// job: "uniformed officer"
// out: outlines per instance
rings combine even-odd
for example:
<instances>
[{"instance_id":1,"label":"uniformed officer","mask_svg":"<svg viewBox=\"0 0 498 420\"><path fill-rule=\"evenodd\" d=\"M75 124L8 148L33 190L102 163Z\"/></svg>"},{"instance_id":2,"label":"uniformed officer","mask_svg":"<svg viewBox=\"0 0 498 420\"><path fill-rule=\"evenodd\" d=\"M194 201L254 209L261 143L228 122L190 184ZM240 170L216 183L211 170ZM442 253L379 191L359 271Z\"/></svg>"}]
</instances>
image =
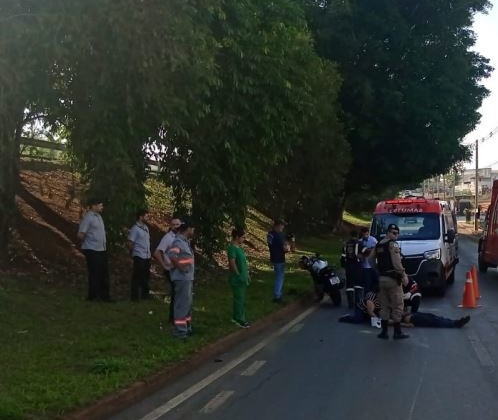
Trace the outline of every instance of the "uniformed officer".
<instances>
[{"instance_id":1,"label":"uniformed officer","mask_svg":"<svg viewBox=\"0 0 498 420\"><path fill-rule=\"evenodd\" d=\"M361 252L359 239L357 231L351 231L351 237L344 245L341 257L341 266L345 269L346 281L346 294L349 308L353 308L363 298L363 288L359 287L362 282L362 269L360 257L360 252ZM355 286L357 291L361 290L362 293L355 293Z\"/></svg>"},{"instance_id":2,"label":"uniformed officer","mask_svg":"<svg viewBox=\"0 0 498 420\"><path fill-rule=\"evenodd\" d=\"M160 264L164 271L165 276L170 288L169 322L174 325L174 303L175 297L174 282L172 281L170 271L173 267L173 266L167 254L173 242L176 237L177 231L181 224L181 219L175 218L170 221L170 227L167 233L162 238L153 255L157 262Z\"/></svg>"},{"instance_id":3,"label":"uniformed officer","mask_svg":"<svg viewBox=\"0 0 498 420\"><path fill-rule=\"evenodd\" d=\"M409 338L409 336L401 331L400 323L403 315L403 293L402 284L406 284L408 280L401 262L400 246L396 241L399 231L397 224L390 224L387 229L386 237L379 242L375 248L374 254L377 260L377 267L379 271L379 297L381 308L380 314L382 330L378 337L382 339L388 339L388 326L390 317L393 321L394 329L393 339L399 339Z\"/></svg>"},{"instance_id":4,"label":"uniformed officer","mask_svg":"<svg viewBox=\"0 0 498 420\"><path fill-rule=\"evenodd\" d=\"M172 263L173 267L170 272L172 281L174 282L175 297L174 306L174 324L175 328L174 335L180 338L185 338L192 333L192 291L194 276L194 253L190 245L189 240L194 234L194 228L192 223L187 219L182 219L182 223L178 229L177 234L168 252L168 256Z\"/></svg>"},{"instance_id":5,"label":"uniformed officer","mask_svg":"<svg viewBox=\"0 0 498 420\"><path fill-rule=\"evenodd\" d=\"M360 249L360 245L357 231L352 231L350 239L346 242L343 249L343 253L341 257L341 261L346 273L346 287L351 288L358 285L361 281L362 272L361 267L361 262L359 258Z\"/></svg>"}]
</instances>

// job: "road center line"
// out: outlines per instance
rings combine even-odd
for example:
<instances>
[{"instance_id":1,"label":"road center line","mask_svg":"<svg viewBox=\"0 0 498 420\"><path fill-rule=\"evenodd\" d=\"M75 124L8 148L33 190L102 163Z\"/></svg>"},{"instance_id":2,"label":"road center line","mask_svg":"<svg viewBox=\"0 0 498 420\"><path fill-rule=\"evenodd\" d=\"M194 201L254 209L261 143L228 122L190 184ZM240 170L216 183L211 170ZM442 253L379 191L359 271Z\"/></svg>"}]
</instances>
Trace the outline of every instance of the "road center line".
<instances>
[{"instance_id":1,"label":"road center line","mask_svg":"<svg viewBox=\"0 0 498 420\"><path fill-rule=\"evenodd\" d=\"M289 330L298 323L302 321L318 308L314 306L305 311L285 325L279 330L266 338L245 352L237 358L228 363L202 380L193 385L164 404L158 407L139 420L156 420L176 407L227 373L262 349L272 341Z\"/></svg>"},{"instance_id":2,"label":"road center line","mask_svg":"<svg viewBox=\"0 0 498 420\"><path fill-rule=\"evenodd\" d=\"M241 373L242 376L252 376L267 362L265 361L256 361L250 365L246 370Z\"/></svg>"},{"instance_id":3,"label":"road center line","mask_svg":"<svg viewBox=\"0 0 498 420\"><path fill-rule=\"evenodd\" d=\"M214 411L218 408L231 397L234 393L234 391L222 391L218 394L210 401L200 410L200 413L204 414L208 414L213 412Z\"/></svg>"}]
</instances>

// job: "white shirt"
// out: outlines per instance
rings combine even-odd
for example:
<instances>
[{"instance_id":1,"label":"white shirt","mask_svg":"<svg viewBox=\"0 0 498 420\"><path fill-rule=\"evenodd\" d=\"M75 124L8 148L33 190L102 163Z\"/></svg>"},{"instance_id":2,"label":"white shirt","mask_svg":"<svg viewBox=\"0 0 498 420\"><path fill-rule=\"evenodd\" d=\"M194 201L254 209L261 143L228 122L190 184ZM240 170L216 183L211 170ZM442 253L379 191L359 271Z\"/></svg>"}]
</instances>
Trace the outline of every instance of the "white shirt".
<instances>
[{"instance_id":1,"label":"white shirt","mask_svg":"<svg viewBox=\"0 0 498 420\"><path fill-rule=\"evenodd\" d=\"M170 248L174 241L176 237L176 233L171 230L164 235L156 249L157 250L161 251L166 265L166 270L170 270L173 266L170 259L167 254L168 249Z\"/></svg>"},{"instance_id":2,"label":"white shirt","mask_svg":"<svg viewBox=\"0 0 498 420\"><path fill-rule=\"evenodd\" d=\"M85 235L84 239L81 245L81 249L86 249L96 251L106 251L106 236L104 223L100 214L90 210L84 216L79 225L79 233L84 233Z\"/></svg>"},{"instance_id":3,"label":"white shirt","mask_svg":"<svg viewBox=\"0 0 498 420\"><path fill-rule=\"evenodd\" d=\"M129 241L133 242L132 255L143 259L151 259L150 244L150 236L148 226L142 223L138 222L129 230L128 239Z\"/></svg>"}]
</instances>

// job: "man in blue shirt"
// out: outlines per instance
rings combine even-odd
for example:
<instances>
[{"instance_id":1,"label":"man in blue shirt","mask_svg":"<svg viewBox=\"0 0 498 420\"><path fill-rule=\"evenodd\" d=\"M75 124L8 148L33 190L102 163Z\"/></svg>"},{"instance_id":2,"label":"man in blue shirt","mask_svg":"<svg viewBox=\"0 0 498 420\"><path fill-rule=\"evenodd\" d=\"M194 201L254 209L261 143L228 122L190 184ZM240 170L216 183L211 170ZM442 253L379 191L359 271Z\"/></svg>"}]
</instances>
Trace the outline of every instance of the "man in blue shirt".
<instances>
[{"instance_id":1,"label":"man in blue shirt","mask_svg":"<svg viewBox=\"0 0 498 420\"><path fill-rule=\"evenodd\" d=\"M370 236L370 232L367 227L363 227L360 232L361 232L360 245L360 252L362 263L363 280L361 286L365 287L365 292L372 291L377 285L378 281L377 274L375 270L372 266L370 260L370 255L372 250L374 249L378 242L374 236Z\"/></svg>"},{"instance_id":2,"label":"man in blue shirt","mask_svg":"<svg viewBox=\"0 0 498 420\"><path fill-rule=\"evenodd\" d=\"M273 266L275 274L273 301L278 303L282 303L282 291L284 282L285 268L285 254L289 249L285 239L283 231L286 224L281 220L274 220L273 228L269 233L268 231L267 239L270 255L270 261Z\"/></svg>"},{"instance_id":3,"label":"man in blue shirt","mask_svg":"<svg viewBox=\"0 0 498 420\"><path fill-rule=\"evenodd\" d=\"M145 222L148 214L148 210L144 209L137 212L136 222L131 228L128 235L128 243L133 261L133 267L131 285L131 301L138 301L140 298L145 299L150 299L149 290L149 284L151 260L150 241L150 236L148 227Z\"/></svg>"}]
</instances>

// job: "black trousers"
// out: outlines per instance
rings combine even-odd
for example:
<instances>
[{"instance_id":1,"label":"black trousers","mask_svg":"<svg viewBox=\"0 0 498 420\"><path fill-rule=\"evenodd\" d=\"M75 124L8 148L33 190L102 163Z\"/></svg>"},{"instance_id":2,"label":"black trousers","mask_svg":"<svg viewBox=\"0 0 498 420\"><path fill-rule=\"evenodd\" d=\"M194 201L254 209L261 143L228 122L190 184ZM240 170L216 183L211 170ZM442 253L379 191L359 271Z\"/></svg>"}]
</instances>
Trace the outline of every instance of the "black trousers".
<instances>
[{"instance_id":1,"label":"black trousers","mask_svg":"<svg viewBox=\"0 0 498 420\"><path fill-rule=\"evenodd\" d=\"M106 300L110 300L110 291L109 274L107 252L105 251L97 251L86 249L82 251L86 258L88 273L88 300L94 300L99 299Z\"/></svg>"},{"instance_id":2,"label":"black trousers","mask_svg":"<svg viewBox=\"0 0 498 420\"><path fill-rule=\"evenodd\" d=\"M149 297L149 286L150 270L151 262L150 258L146 259L135 256L133 259L133 269L131 283L131 300L139 300L140 298L145 299Z\"/></svg>"},{"instance_id":3,"label":"black trousers","mask_svg":"<svg viewBox=\"0 0 498 420\"><path fill-rule=\"evenodd\" d=\"M170 290L170 298L169 315L168 319L170 323L174 325L174 319L175 319L174 315L175 293L175 285L173 281L171 280L170 271L164 269L164 273L168 284L169 284Z\"/></svg>"},{"instance_id":4,"label":"black trousers","mask_svg":"<svg viewBox=\"0 0 498 420\"><path fill-rule=\"evenodd\" d=\"M346 287L351 288L358 285L362 282L362 275L363 275L361 266L357 263L346 262L345 266L346 282Z\"/></svg>"}]
</instances>

